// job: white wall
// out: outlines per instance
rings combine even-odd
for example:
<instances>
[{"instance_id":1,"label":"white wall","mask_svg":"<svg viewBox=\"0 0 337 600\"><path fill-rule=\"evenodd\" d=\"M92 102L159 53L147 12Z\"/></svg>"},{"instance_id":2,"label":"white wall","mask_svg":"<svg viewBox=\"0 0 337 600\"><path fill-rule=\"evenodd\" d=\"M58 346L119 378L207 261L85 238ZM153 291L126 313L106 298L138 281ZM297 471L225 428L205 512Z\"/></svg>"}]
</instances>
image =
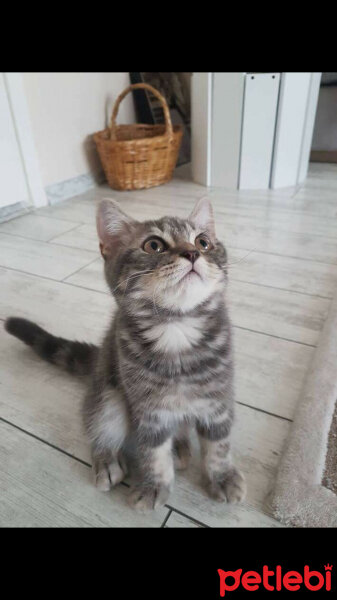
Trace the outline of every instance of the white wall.
<instances>
[{"instance_id":1,"label":"white wall","mask_svg":"<svg viewBox=\"0 0 337 600\"><path fill-rule=\"evenodd\" d=\"M44 187L89 173L97 175L101 168L93 143L89 136L95 132L106 127L108 111L110 117L112 104L122 90L130 84L128 73L24 73L24 86L43 183ZM130 93L121 104L117 122L122 123L130 123L135 121L132 96Z\"/></svg>"},{"instance_id":2,"label":"white wall","mask_svg":"<svg viewBox=\"0 0 337 600\"><path fill-rule=\"evenodd\" d=\"M215 72L213 75L213 83L211 149L211 185L233 189L237 189L238 185L241 145L242 123L243 104L245 81L245 72Z\"/></svg>"}]
</instances>

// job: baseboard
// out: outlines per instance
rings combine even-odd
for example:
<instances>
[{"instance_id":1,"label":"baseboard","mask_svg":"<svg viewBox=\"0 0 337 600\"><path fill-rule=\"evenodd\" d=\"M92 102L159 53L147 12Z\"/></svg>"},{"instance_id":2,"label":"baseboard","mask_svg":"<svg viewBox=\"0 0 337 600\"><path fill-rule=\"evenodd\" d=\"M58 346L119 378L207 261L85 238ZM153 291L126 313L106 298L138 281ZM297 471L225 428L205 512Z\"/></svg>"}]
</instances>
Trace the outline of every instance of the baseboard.
<instances>
[{"instance_id":1,"label":"baseboard","mask_svg":"<svg viewBox=\"0 0 337 600\"><path fill-rule=\"evenodd\" d=\"M95 187L104 181L104 177L103 173L95 177L91 174L84 174L77 177L50 185L45 188L48 201L48 203L52 205L83 193Z\"/></svg>"},{"instance_id":2,"label":"baseboard","mask_svg":"<svg viewBox=\"0 0 337 600\"><path fill-rule=\"evenodd\" d=\"M33 207L23 202L19 202L9 206L1 207L0 210L0 223L2 223L22 215L29 213Z\"/></svg>"},{"instance_id":3,"label":"baseboard","mask_svg":"<svg viewBox=\"0 0 337 600\"><path fill-rule=\"evenodd\" d=\"M333 150L323 151L312 150L311 152L310 159L311 162L316 162L333 163L337 163L337 150Z\"/></svg>"}]
</instances>

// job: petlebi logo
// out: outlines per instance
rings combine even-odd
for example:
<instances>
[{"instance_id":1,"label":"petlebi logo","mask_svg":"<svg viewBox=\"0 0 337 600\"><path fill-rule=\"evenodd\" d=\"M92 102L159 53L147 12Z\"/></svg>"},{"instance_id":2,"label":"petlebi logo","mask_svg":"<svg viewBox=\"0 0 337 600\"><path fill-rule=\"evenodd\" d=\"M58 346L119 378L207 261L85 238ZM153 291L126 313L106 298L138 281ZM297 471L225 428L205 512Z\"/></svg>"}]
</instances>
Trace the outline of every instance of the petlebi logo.
<instances>
[{"instance_id":1,"label":"petlebi logo","mask_svg":"<svg viewBox=\"0 0 337 600\"><path fill-rule=\"evenodd\" d=\"M238 589L240 585L247 591L255 591L262 588L268 591L297 591L306 589L310 591L317 591L322 590L331 591L331 573L333 566L327 563L320 571L311 569L309 565L304 566L303 572L293 570L285 571L278 564L276 568L270 569L267 565L263 565L262 572L252 571L247 571L243 572L243 569L238 569L234 571L226 571L218 569L220 581L220 597L224 597L229 593Z\"/></svg>"}]
</instances>

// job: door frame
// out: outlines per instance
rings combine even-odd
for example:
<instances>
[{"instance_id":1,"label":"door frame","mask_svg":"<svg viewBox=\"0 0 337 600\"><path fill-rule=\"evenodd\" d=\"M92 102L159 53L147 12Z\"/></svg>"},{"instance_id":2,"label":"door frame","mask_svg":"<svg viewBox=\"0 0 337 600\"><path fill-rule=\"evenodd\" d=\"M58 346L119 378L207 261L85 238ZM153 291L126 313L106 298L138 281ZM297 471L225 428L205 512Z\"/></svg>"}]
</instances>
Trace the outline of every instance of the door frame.
<instances>
[{"instance_id":1,"label":"door frame","mask_svg":"<svg viewBox=\"0 0 337 600\"><path fill-rule=\"evenodd\" d=\"M23 74L16 72L14 73L3 73L11 111L15 130L30 198L32 206L36 208L48 205L48 202L41 175L40 167L31 124L28 105L25 92Z\"/></svg>"}]
</instances>

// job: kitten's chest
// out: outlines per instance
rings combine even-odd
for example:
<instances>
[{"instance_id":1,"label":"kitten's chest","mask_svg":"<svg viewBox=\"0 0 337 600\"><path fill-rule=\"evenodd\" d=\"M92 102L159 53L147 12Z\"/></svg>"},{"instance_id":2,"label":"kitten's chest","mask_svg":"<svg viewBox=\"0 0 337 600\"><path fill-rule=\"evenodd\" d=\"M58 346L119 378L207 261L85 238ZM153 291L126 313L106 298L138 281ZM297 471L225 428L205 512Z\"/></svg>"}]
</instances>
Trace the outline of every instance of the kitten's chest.
<instances>
[{"instance_id":1,"label":"kitten's chest","mask_svg":"<svg viewBox=\"0 0 337 600\"><path fill-rule=\"evenodd\" d=\"M146 340L152 344L152 351L165 355L168 359L184 352L193 350L193 348L202 342L207 325L205 317L186 317L175 320L174 319L164 322L158 324L154 324L144 331L143 335Z\"/></svg>"},{"instance_id":2,"label":"kitten's chest","mask_svg":"<svg viewBox=\"0 0 337 600\"><path fill-rule=\"evenodd\" d=\"M221 390L225 389L228 379L231 375L231 355L230 328L227 320L222 317L221 310L217 312L179 317L159 322L155 320L149 323L143 321L142 327L135 332L129 331L120 345L120 368L122 383L131 405L151 411L157 410L181 416L199 416L213 408L214 398L221 396Z\"/></svg>"}]
</instances>

